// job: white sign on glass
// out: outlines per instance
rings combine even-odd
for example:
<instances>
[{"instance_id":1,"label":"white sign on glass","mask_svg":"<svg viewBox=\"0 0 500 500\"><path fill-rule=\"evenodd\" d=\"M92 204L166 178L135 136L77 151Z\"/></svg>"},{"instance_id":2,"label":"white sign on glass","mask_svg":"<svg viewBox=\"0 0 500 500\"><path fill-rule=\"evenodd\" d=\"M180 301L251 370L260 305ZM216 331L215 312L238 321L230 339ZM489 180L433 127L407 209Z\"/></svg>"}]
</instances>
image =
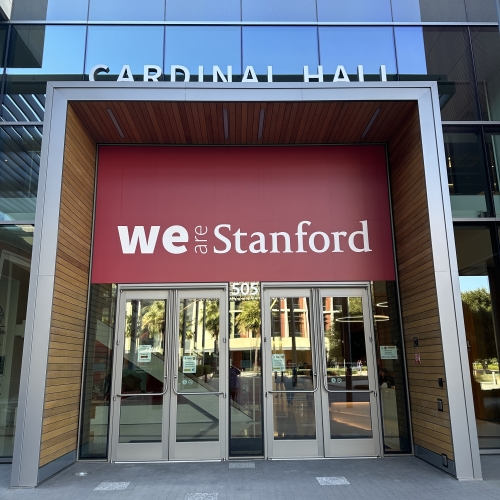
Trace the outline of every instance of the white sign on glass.
<instances>
[{"instance_id":1,"label":"white sign on glass","mask_svg":"<svg viewBox=\"0 0 500 500\"><path fill-rule=\"evenodd\" d=\"M151 362L152 345L139 345L138 352L138 362L143 363L147 363Z\"/></svg>"},{"instance_id":2,"label":"white sign on glass","mask_svg":"<svg viewBox=\"0 0 500 500\"><path fill-rule=\"evenodd\" d=\"M285 371L285 354L273 354L272 357L272 370L275 371Z\"/></svg>"},{"instance_id":3,"label":"white sign on glass","mask_svg":"<svg viewBox=\"0 0 500 500\"><path fill-rule=\"evenodd\" d=\"M397 346L380 346L380 355L381 359L398 359L398 351Z\"/></svg>"},{"instance_id":4,"label":"white sign on glass","mask_svg":"<svg viewBox=\"0 0 500 500\"><path fill-rule=\"evenodd\" d=\"M186 374L196 373L196 356L183 356L183 373Z\"/></svg>"}]
</instances>

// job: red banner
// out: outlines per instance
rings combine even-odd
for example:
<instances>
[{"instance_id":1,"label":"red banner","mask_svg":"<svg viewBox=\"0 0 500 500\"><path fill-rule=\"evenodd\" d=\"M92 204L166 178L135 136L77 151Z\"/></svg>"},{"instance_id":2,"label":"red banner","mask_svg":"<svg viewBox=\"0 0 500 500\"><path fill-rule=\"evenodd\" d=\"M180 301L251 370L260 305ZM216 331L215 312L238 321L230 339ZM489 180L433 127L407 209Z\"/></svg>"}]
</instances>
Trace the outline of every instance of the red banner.
<instances>
[{"instance_id":1,"label":"red banner","mask_svg":"<svg viewBox=\"0 0 500 500\"><path fill-rule=\"evenodd\" d=\"M347 281L394 280L394 271L385 150L383 146L183 147L103 146L99 151L92 276L92 283L158 283L181 282L283 281Z\"/></svg>"}]
</instances>

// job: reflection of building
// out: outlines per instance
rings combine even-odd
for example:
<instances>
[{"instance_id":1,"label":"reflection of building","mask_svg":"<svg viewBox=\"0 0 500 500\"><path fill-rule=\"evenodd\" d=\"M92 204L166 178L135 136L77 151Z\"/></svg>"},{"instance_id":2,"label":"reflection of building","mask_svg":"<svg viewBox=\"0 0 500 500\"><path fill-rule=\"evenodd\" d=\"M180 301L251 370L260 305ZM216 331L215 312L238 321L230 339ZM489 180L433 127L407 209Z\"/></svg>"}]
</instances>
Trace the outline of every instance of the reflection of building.
<instances>
[{"instance_id":1,"label":"reflection of building","mask_svg":"<svg viewBox=\"0 0 500 500\"><path fill-rule=\"evenodd\" d=\"M380 421L384 454L411 452L460 477L479 476L477 443L482 450L500 451L500 382L499 363L500 327L499 192L500 41L494 0L450 0L447 10L440 3L423 0L352 0L346 3L323 0L285 4L274 0L212 0L209 10L178 0L151 0L143 4L111 0L0 0L0 49L2 69L0 143L0 306L5 313L0 335L0 379L9 389L0 398L0 457L11 460L25 323L31 340L24 359L31 360L32 347L44 363L37 387L25 382L25 394L45 394L44 402L33 396L20 402L25 413L33 416L33 450L18 437L18 469L29 472L14 479L14 484L32 485L78 457L110 459L110 408L116 311L121 291L118 283L90 283L96 144L201 145L271 145L379 143L387 144L394 235L399 281L372 280L375 355L374 369L382 381ZM241 303L229 301L227 335L207 327L207 299L199 299L184 307L180 334L182 355L196 356L199 373L211 375L219 347L227 350L227 363L241 369L238 397L231 409L230 450L236 455L258 451L267 435L262 395L266 382L263 326L254 321L238 327L237 319L245 310ZM277 352L305 371L316 333L321 331L328 360L325 373L345 390L347 367L367 385L369 360L361 353L363 314L351 304L328 298L320 314L318 296L279 298L270 313L271 343ZM271 181L264 171L258 195L247 200L239 184L220 197L234 197L222 214L240 213L245 222L290 179L286 170ZM189 214L202 194L194 186L179 202ZM161 73L160 82L144 82L144 65L157 65ZM177 86L170 86L171 65L185 66L192 76L184 89L184 70L177 71ZM257 92L251 96L241 79L251 64L260 83L246 83ZM304 67L319 76L322 65L324 84L304 83ZM325 186L302 169L304 190ZM95 83L86 83L93 66L108 65L110 73L98 72ZM148 332L154 357L166 346ZM125 337L126 352L137 352L141 341ZM122 71L127 64L135 82L116 82ZM34 249L30 307L28 299L29 268L32 245ZM200 86L199 66L203 66L204 96L192 97ZM63 178L47 166L64 166ZM55 81L55 92L46 92L46 81ZM63 433L55 433L60 418L66 422ZM258 214L266 224L276 212ZM37 293L49 279L55 280L44 293ZM292 206L283 218L299 217ZM232 67L233 84L219 81L229 78L228 66ZM82 399L80 395L82 369L86 370ZM463 427L453 429L450 422L462 419ZM367 200L368 192L356 199L359 207ZM418 92L435 103L419 101ZM70 105L59 97L71 94ZM308 268L294 262L289 269ZM270 65L274 82L267 83ZM307 276L297 282L308 287ZM427 81L438 82L433 91ZM451 466L442 465L445 454ZM287 233L294 242L295 229ZM339 209L334 218L346 216Z\"/></svg>"}]
</instances>

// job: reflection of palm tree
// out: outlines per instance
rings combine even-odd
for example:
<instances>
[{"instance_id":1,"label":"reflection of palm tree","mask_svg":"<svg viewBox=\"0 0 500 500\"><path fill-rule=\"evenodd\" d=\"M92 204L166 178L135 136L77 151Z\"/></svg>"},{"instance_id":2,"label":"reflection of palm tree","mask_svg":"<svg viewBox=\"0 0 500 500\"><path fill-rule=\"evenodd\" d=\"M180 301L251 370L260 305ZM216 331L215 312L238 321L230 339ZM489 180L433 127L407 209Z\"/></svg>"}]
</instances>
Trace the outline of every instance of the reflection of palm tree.
<instances>
[{"instance_id":1,"label":"reflection of palm tree","mask_svg":"<svg viewBox=\"0 0 500 500\"><path fill-rule=\"evenodd\" d=\"M220 331L220 315L219 300L207 300L206 305L206 330L211 333L211 334L215 340L214 345L214 351L215 353L218 345L218 339Z\"/></svg>"},{"instance_id":2,"label":"reflection of palm tree","mask_svg":"<svg viewBox=\"0 0 500 500\"><path fill-rule=\"evenodd\" d=\"M155 301L150 305L143 308L142 325L142 329L147 329L150 335L155 335L155 336L163 331L165 320L165 301Z\"/></svg>"},{"instance_id":3,"label":"reflection of palm tree","mask_svg":"<svg viewBox=\"0 0 500 500\"><path fill-rule=\"evenodd\" d=\"M240 335L248 332L252 333L253 338L259 338L261 334L261 314L260 301L254 300L250 300L248 301L243 301L240 307L241 311L236 318L236 324ZM257 342L255 344L254 369L257 369L258 359L258 354L259 346Z\"/></svg>"}]
</instances>

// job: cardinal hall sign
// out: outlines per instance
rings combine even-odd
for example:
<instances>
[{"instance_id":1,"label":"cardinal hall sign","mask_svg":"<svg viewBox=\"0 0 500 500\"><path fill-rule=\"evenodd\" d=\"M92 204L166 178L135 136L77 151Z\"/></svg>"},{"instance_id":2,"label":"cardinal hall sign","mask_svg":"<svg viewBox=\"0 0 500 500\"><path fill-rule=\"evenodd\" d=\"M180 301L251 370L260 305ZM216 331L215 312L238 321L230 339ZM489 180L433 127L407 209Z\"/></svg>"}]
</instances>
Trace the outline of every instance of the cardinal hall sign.
<instances>
[{"instance_id":1,"label":"cardinal hall sign","mask_svg":"<svg viewBox=\"0 0 500 500\"><path fill-rule=\"evenodd\" d=\"M135 81L154 82L158 82L162 76L162 67L155 65L144 65L142 76L133 75L130 65L124 64L117 78L117 82L131 82ZM333 79L327 80L324 75L323 66L320 65L316 68L310 70L308 65L303 67L303 82L323 82L327 81L340 82L351 82L344 65L337 66ZM198 71L197 80L192 80L200 82L207 81L216 82L233 82L233 69L231 65L224 68L217 66L212 66L212 77L206 74L204 66L199 66ZM172 65L170 69L170 81L176 81L187 82L191 81L191 74L188 68L181 65ZM259 83L257 75L253 66L246 66L241 77L241 82L246 83ZM106 64L98 64L91 69L89 75L89 81L96 81L97 74L104 73L109 73L110 69ZM269 82L273 82L273 66L267 66L267 73L261 81ZM361 82L365 81L365 77L363 65L357 65L357 81ZM380 81L387 81L387 71L385 65L381 65L379 72Z\"/></svg>"}]
</instances>

